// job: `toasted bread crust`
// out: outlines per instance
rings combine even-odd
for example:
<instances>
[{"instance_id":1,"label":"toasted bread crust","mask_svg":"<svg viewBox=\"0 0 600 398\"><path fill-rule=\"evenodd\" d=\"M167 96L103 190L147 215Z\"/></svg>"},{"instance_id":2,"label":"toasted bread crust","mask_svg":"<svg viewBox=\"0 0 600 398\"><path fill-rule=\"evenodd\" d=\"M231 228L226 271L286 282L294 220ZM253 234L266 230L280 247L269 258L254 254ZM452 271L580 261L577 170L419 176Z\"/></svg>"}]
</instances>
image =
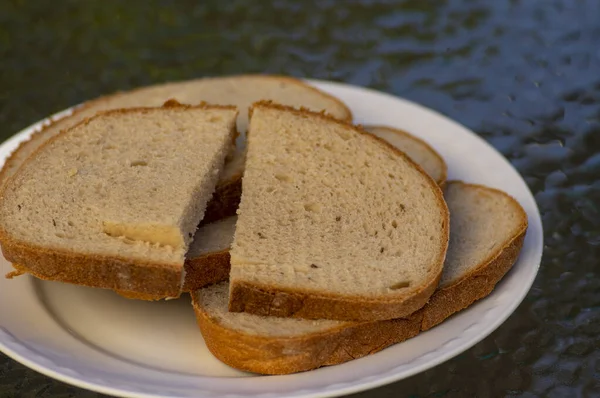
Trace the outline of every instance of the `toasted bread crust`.
<instances>
[{"instance_id":1,"label":"toasted bread crust","mask_svg":"<svg viewBox=\"0 0 600 398\"><path fill-rule=\"evenodd\" d=\"M181 274L184 264L157 263L105 255L76 253L54 248L34 245L14 239L9 232L0 226L0 245L5 258L13 264L18 264L29 273L41 279L58 281L92 287L96 287L128 292L144 297L158 296L163 297L179 297L181 290ZM48 145L60 138L63 134L80 125L84 125L101 115L153 111L156 107L139 107L137 108L116 109L100 112L93 117L87 118L47 140L29 156L28 160L33 158ZM175 101L167 101L164 107L188 109L192 108L213 109L226 109L237 110L232 106L215 106L204 103L194 106L180 104ZM0 189L0 200L4 199L4 193L10 184L4 184ZM22 171L21 167L12 178L16 178Z\"/></svg>"},{"instance_id":2,"label":"toasted bread crust","mask_svg":"<svg viewBox=\"0 0 600 398\"><path fill-rule=\"evenodd\" d=\"M194 292L199 289L208 285L227 280L229 278L230 264L230 255L228 250L218 252L208 253L202 256L193 258L186 261L185 266L186 273L183 288L183 292Z\"/></svg>"},{"instance_id":3,"label":"toasted bread crust","mask_svg":"<svg viewBox=\"0 0 600 398\"><path fill-rule=\"evenodd\" d=\"M376 352L390 345L407 339L417 334L420 326L420 316L408 319L399 319L377 322L355 323L343 323L339 326L319 333L295 337L268 337L251 335L235 331L220 324L218 320L210 317L202 308L195 294L193 294L193 303L198 323L208 349L220 360L230 366L246 371L264 374L286 374L310 370L323 366L338 364Z\"/></svg>"},{"instance_id":4,"label":"toasted bread crust","mask_svg":"<svg viewBox=\"0 0 600 398\"><path fill-rule=\"evenodd\" d=\"M295 317L309 319L329 319L345 321L368 321L385 320L405 317L422 307L437 288L441 276L449 238L449 212L440 187L423 169L405 154L391 144L359 127L324 114L310 111L304 108L298 109L273 103L272 101L258 101L249 108L250 119L256 107L272 108L292 112L303 117L316 117L356 131L373 139L417 169L432 189L438 201L443 221L441 226L443 239L440 251L430 273L430 279L420 286L413 287L404 292L380 298L353 296L345 296L295 289L266 286L254 283L232 281L230 288L229 310L233 312L246 312L264 316Z\"/></svg>"},{"instance_id":5,"label":"toasted bread crust","mask_svg":"<svg viewBox=\"0 0 600 398\"><path fill-rule=\"evenodd\" d=\"M387 126L379 125L366 125L362 128L371 128L384 129L395 134L407 137L416 141L417 141L427 148L430 152L438 161L442 167L442 174L440 178L436 180L437 184L442 188L444 188L446 183L447 177L447 165L445 161L439 153L424 140L414 135L400 129Z\"/></svg>"}]
</instances>

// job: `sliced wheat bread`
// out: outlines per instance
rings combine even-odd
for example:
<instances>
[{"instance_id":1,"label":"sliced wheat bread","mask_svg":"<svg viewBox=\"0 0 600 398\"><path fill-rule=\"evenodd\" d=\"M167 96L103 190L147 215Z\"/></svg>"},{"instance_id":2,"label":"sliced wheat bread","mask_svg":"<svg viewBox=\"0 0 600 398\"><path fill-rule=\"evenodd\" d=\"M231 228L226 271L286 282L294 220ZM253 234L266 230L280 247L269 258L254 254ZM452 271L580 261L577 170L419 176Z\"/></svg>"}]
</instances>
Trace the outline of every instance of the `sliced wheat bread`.
<instances>
[{"instance_id":1,"label":"sliced wheat bread","mask_svg":"<svg viewBox=\"0 0 600 398\"><path fill-rule=\"evenodd\" d=\"M445 183L447 175L447 166L443 158L427 143L421 139L402 130L385 126L363 126L365 130L383 139L402 151L414 161L442 187Z\"/></svg>"},{"instance_id":2,"label":"sliced wheat bread","mask_svg":"<svg viewBox=\"0 0 600 398\"><path fill-rule=\"evenodd\" d=\"M413 312L425 303L438 284L448 242L448 211L440 190L436 183L405 155L387 143L353 126L317 113L261 102L253 106L248 137L248 152L235 236L231 252L230 311L316 319L359 320L378 320L402 317Z\"/></svg>"},{"instance_id":3,"label":"sliced wheat bread","mask_svg":"<svg viewBox=\"0 0 600 398\"><path fill-rule=\"evenodd\" d=\"M438 288L427 305L422 324L422 330L426 330L438 324L454 313L467 307L475 301L490 294L494 287L512 266L516 260L521 249L528 225L527 213L515 199L501 191L480 185L454 181L445 188L445 195L450 211L450 242L445 262L443 274Z\"/></svg>"},{"instance_id":4,"label":"sliced wheat bread","mask_svg":"<svg viewBox=\"0 0 600 398\"><path fill-rule=\"evenodd\" d=\"M259 316L245 313L228 312L228 284L225 282L202 289L192 296L198 323L208 348L218 358L229 365L242 370L266 374L285 374L313 369L321 366L341 363L377 352L391 345L405 340L440 323L450 316L489 294L497 283L515 262L522 246L527 227L526 213L516 201L504 193L487 187L459 182L450 182L445 193L451 216L451 238L444 269L444 279L428 304L407 318L362 323Z\"/></svg>"},{"instance_id":5,"label":"sliced wheat bread","mask_svg":"<svg viewBox=\"0 0 600 398\"><path fill-rule=\"evenodd\" d=\"M178 296L181 290L184 256L215 187L235 130L236 108L223 106L185 106L171 103L160 108L134 108L104 112L80 123L49 140L35 151L0 191L0 239L6 259L23 267L30 272L48 279L110 289L165 296Z\"/></svg>"},{"instance_id":6,"label":"sliced wheat bread","mask_svg":"<svg viewBox=\"0 0 600 398\"><path fill-rule=\"evenodd\" d=\"M174 99L184 104L196 105L203 101L214 104L238 106L239 111L237 126L240 133L244 134L247 124L247 109L250 104L261 99L271 100L283 104L297 107L301 106L317 111L324 111L334 117L348 121L352 119L351 111L339 100L299 80L290 77L261 75L241 75L235 76L206 78L149 86L98 98L85 103L70 116L61 119L45 127L19 146L6 161L0 173L0 185L14 173L28 156L47 140L64 129L69 128L100 111L120 108L160 106L168 99ZM227 164L221 176L213 199L208 206L206 223L228 216L235 215L241 192L241 184L240 179L243 172L244 160L243 145L241 145ZM244 144L242 136L239 143Z\"/></svg>"}]
</instances>

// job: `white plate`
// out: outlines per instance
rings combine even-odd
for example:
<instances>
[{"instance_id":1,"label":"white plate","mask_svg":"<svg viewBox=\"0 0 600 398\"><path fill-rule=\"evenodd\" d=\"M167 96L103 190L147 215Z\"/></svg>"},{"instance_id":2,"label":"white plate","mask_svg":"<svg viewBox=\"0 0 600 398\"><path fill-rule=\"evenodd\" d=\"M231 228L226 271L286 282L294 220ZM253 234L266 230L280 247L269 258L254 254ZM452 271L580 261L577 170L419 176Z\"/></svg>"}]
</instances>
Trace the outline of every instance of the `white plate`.
<instances>
[{"instance_id":1,"label":"white plate","mask_svg":"<svg viewBox=\"0 0 600 398\"><path fill-rule=\"evenodd\" d=\"M88 389L119 396L146 397L279 397L283 396L308 397L341 395L375 387L414 375L447 360L474 345L492 332L514 311L528 291L537 273L541 258L543 238L541 220L534 198L520 176L500 154L469 130L431 110L389 95L362 88L329 82L311 81L320 88L342 99L352 109L357 123L375 123L399 127L423 138L442 154L449 166L449 177L499 188L514 196L526 210L529 218L529 228L519 260L491 295L433 329L374 355L342 364L293 375L279 376L255 376L228 368L209 353L196 326L193 312L187 296L175 301L152 303L124 299L112 292L20 277L11 281L0 278L0 349L9 356L46 375ZM0 158L5 157L38 127L39 123L14 136L0 147ZM2 274L12 270L3 257L0 261Z\"/></svg>"}]
</instances>

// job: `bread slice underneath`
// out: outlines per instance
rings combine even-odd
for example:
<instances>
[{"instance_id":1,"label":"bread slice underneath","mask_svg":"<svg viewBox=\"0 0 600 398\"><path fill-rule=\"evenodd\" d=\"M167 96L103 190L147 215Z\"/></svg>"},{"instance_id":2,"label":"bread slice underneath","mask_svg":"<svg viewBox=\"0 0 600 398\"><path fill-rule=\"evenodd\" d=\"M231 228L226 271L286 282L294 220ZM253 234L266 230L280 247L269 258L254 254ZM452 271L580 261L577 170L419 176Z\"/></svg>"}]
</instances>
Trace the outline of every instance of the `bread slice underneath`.
<instances>
[{"instance_id":1,"label":"bread slice underneath","mask_svg":"<svg viewBox=\"0 0 600 398\"><path fill-rule=\"evenodd\" d=\"M443 158L427 143L423 140L402 130L385 126L370 125L372 126L362 126L365 130L388 142L406 154L414 161L441 186L444 186L447 176L447 166Z\"/></svg>"},{"instance_id":2,"label":"bread slice underneath","mask_svg":"<svg viewBox=\"0 0 600 398\"><path fill-rule=\"evenodd\" d=\"M0 239L5 257L35 274L50 279L90 286L175 297L180 294L185 254L213 191L235 130L237 111L234 107L171 105L160 108L132 108L101 113L59 134L38 149L3 187L0 202Z\"/></svg>"},{"instance_id":3,"label":"bread slice underneath","mask_svg":"<svg viewBox=\"0 0 600 398\"><path fill-rule=\"evenodd\" d=\"M286 105L298 107L302 106L317 111L324 111L336 118L348 121L352 120L352 114L345 104L336 98L300 80L289 77L264 75L240 75L238 76L216 77L154 85L102 97L85 103L70 115L48 125L24 142L9 156L0 172L0 186L12 176L29 155L50 138L56 135L62 130L69 128L100 111L134 107L151 107L160 106L169 99L174 99L183 104L196 105L203 101L213 104L237 106L240 111L238 115L237 126L242 136L238 142L243 144L243 134L246 130L247 122L247 108L254 102L262 99L271 100ZM241 177L244 167L244 150L240 146L227 163L218 183L213 199L208 205L206 223L228 216L235 215L241 192Z\"/></svg>"},{"instance_id":4,"label":"bread slice underneath","mask_svg":"<svg viewBox=\"0 0 600 398\"><path fill-rule=\"evenodd\" d=\"M489 294L517 259L522 246L527 227L526 213L514 199L500 191L482 186L455 181L447 184L446 195L451 217L451 238L444 270L444 279L425 307L405 318L371 322L351 322L270 317L228 312L228 283L224 282L200 290L192 296L198 323L208 348L219 359L230 366L246 371L267 374L283 374L304 371L327 365L338 364L374 353L411 337L440 323L450 316Z\"/></svg>"},{"instance_id":5,"label":"bread slice underneath","mask_svg":"<svg viewBox=\"0 0 600 398\"><path fill-rule=\"evenodd\" d=\"M230 311L287 317L294 316L313 319L364 320L390 319L410 314L425 303L438 284L448 241L448 211L440 189L413 161L389 144L353 126L319 114L262 102L253 106L248 137L248 149L242 196L231 254L231 272Z\"/></svg>"}]
</instances>

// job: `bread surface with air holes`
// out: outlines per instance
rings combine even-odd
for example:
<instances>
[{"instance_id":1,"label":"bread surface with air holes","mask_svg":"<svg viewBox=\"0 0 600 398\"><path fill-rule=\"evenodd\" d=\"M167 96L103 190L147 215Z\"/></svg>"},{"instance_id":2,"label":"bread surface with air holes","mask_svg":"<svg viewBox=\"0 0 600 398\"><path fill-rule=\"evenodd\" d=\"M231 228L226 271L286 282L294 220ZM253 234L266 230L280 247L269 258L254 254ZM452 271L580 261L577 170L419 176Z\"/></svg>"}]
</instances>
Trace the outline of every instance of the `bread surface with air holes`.
<instances>
[{"instance_id":1,"label":"bread surface with air holes","mask_svg":"<svg viewBox=\"0 0 600 398\"><path fill-rule=\"evenodd\" d=\"M7 259L49 279L148 294L179 295L185 254L214 189L231 141L235 133L236 107L202 106L190 107L171 103L161 108L135 108L105 112L81 123L51 139L29 158L3 188L0 204L0 234L3 251Z\"/></svg>"},{"instance_id":2,"label":"bread surface with air holes","mask_svg":"<svg viewBox=\"0 0 600 398\"><path fill-rule=\"evenodd\" d=\"M387 143L351 125L309 111L299 111L265 102L253 106L248 137L248 150L242 197L231 255L231 287L230 310L266 315L353 320L391 319L409 314L422 306L434 290L440 277L448 240L448 211L439 188L413 161Z\"/></svg>"},{"instance_id":3,"label":"bread surface with air holes","mask_svg":"<svg viewBox=\"0 0 600 398\"><path fill-rule=\"evenodd\" d=\"M527 215L517 201L503 192L483 186L454 181L448 183L445 194L451 216L451 238L444 266L444 279L425 307L406 318L369 322L350 322L270 317L228 311L228 286L226 282L201 289L192 297L199 326L209 349L218 358L229 365L246 371L270 374L285 374L313 369L321 366L341 363L368 355L405 340L444 321L448 317L489 294L515 262L521 249L527 228Z\"/></svg>"}]
</instances>

